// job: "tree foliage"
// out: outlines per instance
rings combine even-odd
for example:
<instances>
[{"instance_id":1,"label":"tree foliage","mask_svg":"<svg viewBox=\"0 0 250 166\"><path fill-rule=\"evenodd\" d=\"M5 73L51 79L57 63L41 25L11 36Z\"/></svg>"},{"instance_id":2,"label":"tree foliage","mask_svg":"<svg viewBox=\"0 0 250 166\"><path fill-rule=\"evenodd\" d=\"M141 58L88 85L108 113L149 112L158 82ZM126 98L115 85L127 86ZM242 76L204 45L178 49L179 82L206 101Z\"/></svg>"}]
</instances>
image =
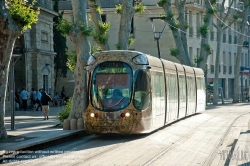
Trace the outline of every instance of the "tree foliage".
<instances>
[{"instance_id":1,"label":"tree foliage","mask_svg":"<svg viewBox=\"0 0 250 166\"><path fill-rule=\"evenodd\" d=\"M37 10L34 10L34 4L36 1L34 0L31 4L27 4L25 0L9 0L7 3L9 11L11 18L20 24L21 24L22 29L22 33L23 32L29 28L31 28L31 26L32 24L37 22L39 13L40 13L40 9L38 7Z\"/></svg>"},{"instance_id":2,"label":"tree foliage","mask_svg":"<svg viewBox=\"0 0 250 166\"><path fill-rule=\"evenodd\" d=\"M66 65L67 60L67 56L66 52L67 50L66 41L66 37L62 35L62 31L61 30L56 28L56 27L59 23L59 20L62 19L63 15L63 13L62 11L59 15L59 16L54 17L53 21L54 21L53 35L54 43L54 51L57 53L54 59L55 75L55 86L57 81L56 81L58 77L66 77L67 75L67 71L68 67ZM54 6L54 11L58 12L58 0L56 0Z\"/></svg>"}]
</instances>

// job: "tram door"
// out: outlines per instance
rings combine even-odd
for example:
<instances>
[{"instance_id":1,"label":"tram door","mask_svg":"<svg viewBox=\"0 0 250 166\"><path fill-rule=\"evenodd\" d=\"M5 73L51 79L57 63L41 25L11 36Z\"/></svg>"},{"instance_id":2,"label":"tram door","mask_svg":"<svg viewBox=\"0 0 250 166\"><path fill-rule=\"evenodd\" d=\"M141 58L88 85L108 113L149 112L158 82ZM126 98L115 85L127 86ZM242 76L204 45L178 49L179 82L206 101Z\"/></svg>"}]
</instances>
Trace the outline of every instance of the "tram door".
<instances>
[{"instance_id":1,"label":"tram door","mask_svg":"<svg viewBox=\"0 0 250 166\"><path fill-rule=\"evenodd\" d=\"M152 92L152 113L153 127L155 127L156 128L164 125L165 111L165 88L164 77L163 72L153 71L151 73Z\"/></svg>"},{"instance_id":2,"label":"tram door","mask_svg":"<svg viewBox=\"0 0 250 166\"><path fill-rule=\"evenodd\" d=\"M166 73L166 77L167 91L167 113L166 117L167 123L169 123L173 121L177 120L178 112L178 81L176 73L176 71L172 71L171 73Z\"/></svg>"},{"instance_id":3,"label":"tram door","mask_svg":"<svg viewBox=\"0 0 250 166\"><path fill-rule=\"evenodd\" d=\"M186 115L191 115L191 114L195 113L196 109L196 87L195 76L193 68L192 68L188 66L184 66L186 75L187 91L187 108Z\"/></svg>"},{"instance_id":4,"label":"tram door","mask_svg":"<svg viewBox=\"0 0 250 166\"><path fill-rule=\"evenodd\" d=\"M178 86L179 92L179 109L178 118L182 118L186 116L186 94L187 96L186 91L186 82L184 70L183 66L179 64L175 63L177 70L178 75L178 79L179 87Z\"/></svg>"}]
</instances>

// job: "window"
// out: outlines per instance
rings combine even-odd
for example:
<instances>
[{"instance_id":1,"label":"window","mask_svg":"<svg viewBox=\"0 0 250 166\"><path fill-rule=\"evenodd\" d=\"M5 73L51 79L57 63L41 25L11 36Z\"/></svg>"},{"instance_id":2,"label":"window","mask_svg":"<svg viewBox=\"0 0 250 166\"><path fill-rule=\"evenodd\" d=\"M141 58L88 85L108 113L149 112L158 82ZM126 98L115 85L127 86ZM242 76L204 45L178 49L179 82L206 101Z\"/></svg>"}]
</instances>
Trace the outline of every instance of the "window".
<instances>
[{"instance_id":1,"label":"window","mask_svg":"<svg viewBox=\"0 0 250 166\"><path fill-rule=\"evenodd\" d=\"M200 55L200 48L197 48L197 55L196 53L197 57L197 59Z\"/></svg>"},{"instance_id":2,"label":"window","mask_svg":"<svg viewBox=\"0 0 250 166\"><path fill-rule=\"evenodd\" d=\"M229 65L231 66L232 65L232 61L231 52L229 52Z\"/></svg>"},{"instance_id":3,"label":"window","mask_svg":"<svg viewBox=\"0 0 250 166\"><path fill-rule=\"evenodd\" d=\"M130 33L133 34L134 32L134 18L132 18L131 23L131 29Z\"/></svg>"},{"instance_id":4,"label":"window","mask_svg":"<svg viewBox=\"0 0 250 166\"><path fill-rule=\"evenodd\" d=\"M197 33L196 37L200 37L200 33L199 29L200 25L200 15L201 14L197 13L196 18L197 25L197 29L196 30L197 32L196 35Z\"/></svg>"},{"instance_id":5,"label":"window","mask_svg":"<svg viewBox=\"0 0 250 166\"><path fill-rule=\"evenodd\" d=\"M49 91L48 86L48 75L43 75L43 89L47 92L49 92L48 89Z\"/></svg>"},{"instance_id":6,"label":"window","mask_svg":"<svg viewBox=\"0 0 250 166\"><path fill-rule=\"evenodd\" d=\"M192 11L189 11L189 37L192 37L193 36L193 32L192 19Z\"/></svg>"},{"instance_id":7,"label":"window","mask_svg":"<svg viewBox=\"0 0 250 166\"><path fill-rule=\"evenodd\" d=\"M242 52L241 57L241 66L245 65L244 64L244 57Z\"/></svg>"},{"instance_id":8,"label":"window","mask_svg":"<svg viewBox=\"0 0 250 166\"><path fill-rule=\"evenodd\" d=\"M106 16L107 18L106 14L102 14L101 17L102 22L106 22L107 20Z\"/></svg>"},{"instance_id":9,"label":"window","mask_svg":"<svg viewBox=\"0 0 250 166\"><path fill-rule=\"evenodd\" d=\"M194 63L194 60L192 47L189 47L189 54L191 62Z\"/></svg>"},{"instance_id":10,"label":"window","mask_svg":"<svg viewBox=\"0 0 250 166\"><path fill-rule=\"evenodd\" d=\"M121 62L104 62L97 66L93 73L92 81L91 94L91 101L93 106L97 109L102 110L106 112L111 112L123 109L129 105L131 99L132 85L132 74L133 74L132 70L129 66L128 64Z\"/></svg>"},{"instance_id":11,"label":"window","mask_svg":"<svg viewBox=\"0 0 250 166\"><path fill-rule=\"evenodd\" d=\"M225 66L226 64L226 54L227 53L223 52L223 58L222 62Z\"/></svg>"},{"instance_id":12,"label":"window","mask_svg":"<svg viewBox=\"0 0 250 166\"><path fill-rule=\"evenodd\" d=\"M44 31L41 31L41 41L44 42L48 42L48 33Z\"/></svg>"},{"instance_id":13,"label":"window","mask_svg":"<svg viewBox=\"0 0 250 166\"><path fill-rule=\"evenodd\" d=\"M224 32L223 37L223 43L226 43L226 34Z\"/></svg>"},{"instance_id":14,"label":"window","mask_svg":"<svg viewBox=\"0 0 250 166\"><path fill-rule=\"evenodd\" d=\"M247 58L247 54L245 54L245 67L248 67L248 63L246 62L248 62Z\"/></svg>"},{"instance_id":15,"label":"window","mask_svg":"<svg viewBox=\"0 0 250 166\"><path fill-rule=\"evenodd\" d=\"M151 99L150 92L150 83L149 78L146 72L142 70L137 70L134 77L135 79L134 96L133 103L135 107L139 110L143 110L147 108L150 103Z\"/></svg>"}]
</instances>

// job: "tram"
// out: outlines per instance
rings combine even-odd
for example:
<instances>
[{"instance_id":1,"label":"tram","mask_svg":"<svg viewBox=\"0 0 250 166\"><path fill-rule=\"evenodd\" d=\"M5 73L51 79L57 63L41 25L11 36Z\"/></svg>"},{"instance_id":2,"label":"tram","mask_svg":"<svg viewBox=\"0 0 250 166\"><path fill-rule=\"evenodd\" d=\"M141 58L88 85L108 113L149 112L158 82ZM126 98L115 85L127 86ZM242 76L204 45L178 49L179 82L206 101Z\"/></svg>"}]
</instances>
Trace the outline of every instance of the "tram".
<instances>
[{"instance_id":1,"label":"tram","mask_svg":"<svg viewBox=\"0 0 250 166\"><path fill-rule=\"evenodd\" d=\"M93 54L89 59L86 68L88 72L87 85L88 105L83 114L86 132L100 134L136 134L149 133L164 126L180 119L205 110L205 82L203 70L198 68L190 67L148 55L137 51L121 50L113 50L109 51L104 51Z\"/></svg>"}]
</instances>

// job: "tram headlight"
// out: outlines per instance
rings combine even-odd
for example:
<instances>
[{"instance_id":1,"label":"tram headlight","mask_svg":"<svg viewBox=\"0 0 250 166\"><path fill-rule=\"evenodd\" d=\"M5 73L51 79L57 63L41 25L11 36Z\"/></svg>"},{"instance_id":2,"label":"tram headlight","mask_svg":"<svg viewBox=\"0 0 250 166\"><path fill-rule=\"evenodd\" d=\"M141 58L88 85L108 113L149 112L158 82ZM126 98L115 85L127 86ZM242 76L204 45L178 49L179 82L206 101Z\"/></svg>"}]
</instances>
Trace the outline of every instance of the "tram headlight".
<instances>
[{"instance_id":1,"label":"tram headlight","mask_svg":"<svg viewBox=\"0 0 250 166\"><path fill-rule=\"evenodd\" d=\"M127 117L131 116L129 115L131 114L127 112L125 115Z\"/></svg>"},{"instance_id":2,"label":"tram headlight","mask_svg":"<svg viewBox=\"0 0 250 166\"><path fill-rule=\"evenodd\" d=\"M93 117L96 115L93 113L91 113L90 116Z\"/></svg>"},{"instance_id":3,"label":"tram headlight","mask_svg":"<svg viewBox=\"0 0 250 166\"><path fill-rule=\"evenodd\" d=\"M146 56L144 54L140 54L136 56L132 59L133 63L140 65L148 65L148 61Z\"/></svg>"},{"instance_id":4,"label":"tram headlight","mask_svg":"<svg viewBox=\"0 0 250 166\"><path fill-rule=\"evenodd\" d=\"M87 65L92 65L96 62L96 58L95 57L91 55L88 60Z\"/></svg>"}]
</instances>

